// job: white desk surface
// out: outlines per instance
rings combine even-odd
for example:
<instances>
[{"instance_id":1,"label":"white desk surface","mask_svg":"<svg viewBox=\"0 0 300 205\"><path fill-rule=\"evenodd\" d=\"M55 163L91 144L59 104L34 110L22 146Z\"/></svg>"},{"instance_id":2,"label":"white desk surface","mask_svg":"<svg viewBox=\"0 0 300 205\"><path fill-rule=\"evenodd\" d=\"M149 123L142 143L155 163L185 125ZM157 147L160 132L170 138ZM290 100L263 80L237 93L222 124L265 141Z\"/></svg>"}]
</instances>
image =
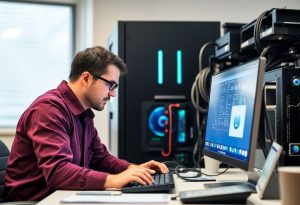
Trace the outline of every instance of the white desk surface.
<instances>
[{"instance_id":1,"label":"white desk surface","mask_svg":"<svg viewBox=\"0 0 300 205\"><path fill-rule=\"evenodd\" d=\"M41 201L36 205L62 205L60 204L69 205L94 205L97 203L60 203L60 200L65 197L72 194L77 191L72 191L58 190ZM200 189L204 189L203 184L205 183L201 182L185 182L177 177L178 176L174 175L175 185L175 189L172 194L169 195L173 196L178 195L179 191L183 191ZM238 169L229 169L226 173L217 177L217 181L231 181L235 180L238 181L244 180L248 179L246 173ZM247 204L250 205L281 205L280 200L260 200L257 194L252 194L247 200ZM178 205L182 204L179 198L178 196L176 200L171 200L168 205ZM112 205L112 202L107 204ZM204 182L207 183L209 182Z\"/></svg>"}]
</instances>

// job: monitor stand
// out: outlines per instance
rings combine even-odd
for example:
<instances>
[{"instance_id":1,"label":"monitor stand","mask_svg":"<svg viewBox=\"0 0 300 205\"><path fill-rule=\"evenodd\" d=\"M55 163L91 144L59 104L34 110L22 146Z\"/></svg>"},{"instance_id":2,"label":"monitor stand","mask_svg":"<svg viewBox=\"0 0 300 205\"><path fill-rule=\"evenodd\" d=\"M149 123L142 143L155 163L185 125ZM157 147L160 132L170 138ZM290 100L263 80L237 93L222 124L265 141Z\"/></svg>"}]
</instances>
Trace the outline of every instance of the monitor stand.
<instances>
[{"instance_id":1,"label":"monitor stand","mask_svg":"<svg viewBox=\"0 0 300 205\"><path fill-rule=\"evenodd\" d=\"M261 171L257 169L255 170L250 172L250 171L247 172L248 180L249 181L244 181L224 182L208 183L204 184L205 189L206 188L223 187L237 185L241 185L249 187L253 192L254 193L256 193L256 185Z\"/></svg>"}]
</instances>

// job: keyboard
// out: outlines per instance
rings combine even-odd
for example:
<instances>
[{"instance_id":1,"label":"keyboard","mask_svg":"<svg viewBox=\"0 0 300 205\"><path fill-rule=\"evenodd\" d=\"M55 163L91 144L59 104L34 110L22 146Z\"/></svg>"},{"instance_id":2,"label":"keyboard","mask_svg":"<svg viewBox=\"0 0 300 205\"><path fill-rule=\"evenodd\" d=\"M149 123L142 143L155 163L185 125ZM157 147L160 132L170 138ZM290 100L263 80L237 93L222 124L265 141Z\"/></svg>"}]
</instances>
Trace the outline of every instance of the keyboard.
<instances>
[{"instance_id":1,"label":"keyboard","mask_svg":"<svg viewBox=\"0 0 300 205\"><path fill-rule=\"evenodd\" d=\"M235 185L233 186L221 187L217 187L213 188L196 190L179 192L179 196L182 202L185 203L207 203L234 204L238 203L239 204L244 204L246 201L248 196L252 193L253 193L252 189L247 186L241 185Z\"/></svg>"},{"instance_id":2,"label":"keyboard","mask_svg":"<svg viewBox=\"0 0 300 205\"><path fill-rule=\"evenodd\" d=\"M153 175L154 182L153 184L143 185L136 183L130 183L126 186L122 188L122 192L125 193L148 193L157 192L161 193L170 192L175 187L174 182L173 174L174 173L170 172L165 174L161 173L157 173Z\"/></svg>"}]
</instances>

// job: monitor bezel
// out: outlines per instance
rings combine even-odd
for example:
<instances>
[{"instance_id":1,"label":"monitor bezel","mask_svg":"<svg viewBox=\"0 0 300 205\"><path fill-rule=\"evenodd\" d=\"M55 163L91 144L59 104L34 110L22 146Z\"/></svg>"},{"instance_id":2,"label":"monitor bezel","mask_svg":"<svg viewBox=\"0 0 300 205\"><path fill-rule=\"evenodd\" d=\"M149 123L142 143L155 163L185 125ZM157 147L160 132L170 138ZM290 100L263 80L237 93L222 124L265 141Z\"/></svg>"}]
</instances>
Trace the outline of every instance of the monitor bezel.
<instances>
[{"instance_id":1,"label":"monitor bezel","mask_svg":"<svg viewBox=\"0 0 300 205\"><path fill-rule=\"evenodd\" d=\"M254 106L253 117L253 121L251 135L251 139L249 151L249 156L248 161L244 161L231 157L227 156L205 149L204 144L205 146L206 139L205 141L206 136L205 136L203 145L202 149L202 153L206 156L210 157L225 163L234 167L244 169L242 170L250 171L253 169L254 165L256 146L259 134L260 116L262 105L262 101L264 85L264 77L266 62L266 58L262 57L260 57L237 66L235 66L220 73L213 75L211 83L212 83L214 76L223 75L225 75L223 73L227 72L230 70L238 69L241 67L251 63L255 61L259 61L258 74L256 86Z\"/></svg>"}]
</instances>

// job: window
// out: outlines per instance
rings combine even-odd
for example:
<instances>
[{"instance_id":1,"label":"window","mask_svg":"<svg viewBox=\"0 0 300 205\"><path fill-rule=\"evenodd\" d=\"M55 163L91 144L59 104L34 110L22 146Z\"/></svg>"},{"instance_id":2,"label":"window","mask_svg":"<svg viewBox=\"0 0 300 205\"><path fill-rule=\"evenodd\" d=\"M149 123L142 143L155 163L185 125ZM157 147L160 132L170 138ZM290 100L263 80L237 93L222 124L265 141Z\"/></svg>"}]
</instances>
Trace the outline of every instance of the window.
<instances>
[{"instance_id":1,"label":"window","mask_svg":"<svg viewBox=\"0 0 300 205\"><path fill-rule=\"evenodd\" d=\"M50 4L43 4L23 2L0 1L0 69L1 73L0 88L0 128L14 128L16 125L21 115L34 99L48 90L55 88L63 79L67 79L71 62L73 56L74 28L74 8L72 5Z\"/></svg>"}]
</instances>

